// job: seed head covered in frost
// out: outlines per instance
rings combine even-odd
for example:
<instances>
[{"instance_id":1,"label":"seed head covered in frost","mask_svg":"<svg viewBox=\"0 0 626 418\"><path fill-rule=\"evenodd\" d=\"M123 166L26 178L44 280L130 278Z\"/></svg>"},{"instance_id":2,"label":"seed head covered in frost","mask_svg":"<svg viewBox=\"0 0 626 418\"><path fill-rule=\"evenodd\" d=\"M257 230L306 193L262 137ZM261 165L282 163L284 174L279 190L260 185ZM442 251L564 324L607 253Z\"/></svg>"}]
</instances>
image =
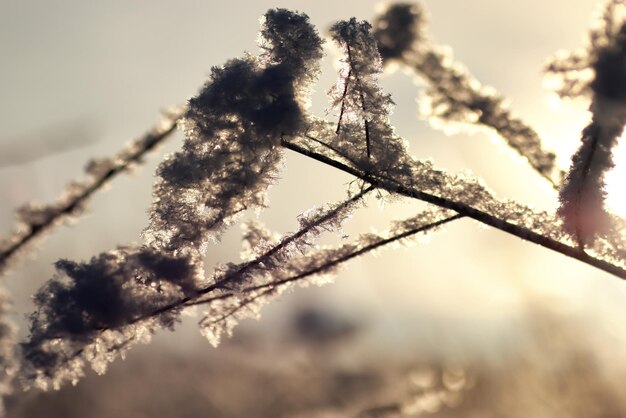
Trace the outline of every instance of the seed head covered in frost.
<instances>
[{"instance_id":1,"label":"seed head covered in frost","mask_svg":"<svg viewBox=\"0 0 626 418\"><path fill-rule=\"evenodd\" d=\"M265 204L265 192L275 179L281 157L278 145L283 137L296 135L306 130L308 122L304 112L305 89L316 75L317 62L321 56L321 40L306 16L279 9L267 13L262 34L265 52L260 56L231 60L225 66L213 69L211 78L199 95L191 99L182 124L187 137L182 150L166 159L159 167L149 225L145 232L146 246L121 248L98 255L85 264L64 260L57 262L58 275L49 281L34 297L39 311L31 315L30 337L23 345L23 376L41 387L58 386L65 380L76 381L82 374L84 363L89 361L97 371L104 371L105 365L136 342L145 340L159 327L173 327L185 303L200 295L205 283L201 254L208 240L216 237L239 212Z\"/></svg>"},{"instance_id":2,"label":"seed head covered in frost","mask_svg":"<svg viewBox=\"0 0 626 418\"><path fill-rule=\"evenodd\" d=\"M247 209L266 206L265 192L277 175L282 155L278 145L281 139L304 132L308 126L304 110L308 86L317 74L318 62L322 54L320 37L308 21L308 16L281 9L268 11L263 21L260 44L265 52L259 57L250 56L229 61L225 66L213 69L210 79L200 94L189 101L189 110L182 124L186 137L183 150L169 157L158 168L159 179L154 190L154 202L145 236L150 246L168 251L200 251L239 213Z\"/></svg>"},{"instance_id":3,"label":"seed head covered in frost","mask_svg":"<svg viewBox=\"0 0 626 418\"><path fill-rule=\"evenodd\" d=\"M384 93L378 83L379 76L382 71L382 65L376 42L371 32L371 25L366 22L359 22L353 19L339 22L332 26L331 33L333 40L338 43L345 55L343 67L340 71L339 81L330 92L333 107L338 113L338 120L333 139L329 141L325 132L328 128L319 123L312 128L318 131L317 134L324 137L328 144L351 161L364 168L390 174L391 170L402 170L408 157L405 142L395 134L389 118L393 103L389 95Z\"/></svg>"},{"instance_id":4,"label":"seed head covered in frost","mask_svg":"<svg viewBox=\"0 0 626 418\"><path fill-rule=\"evenodd\" d=\"M560 192L561 205L558 211L563 220L565 228L578 242L580 246L590 245L597 236L607 232L610 226L610 216L605 209L605 173L613 167L612 151L623 131L626 124L626 2L622 0L609 0L603 8L595 28L591 30L587 48L554 61L547 66L547 72L558 78L560 83L557 89L562 96L568 97L583 95L591 97L590 110L592 114L592 120L582 132L582 144L572 158L572 163L565 182Z\"/></svg>"},{"instance_id":5,"label":"seed head covered in frost","mask_svg":"<svg viewBox=\"0 0 626 418\"><path fill-rule=\"evenodd\" d=\"M433 127L451 131L466 129L473 131L478 127L486 127L493 130L506 141L507 145L525 158L534 169L553 184L560 183L562 174L556 165L554 153L544 149L538 134L510 111L503 97L493 88L481 85L464 67L454 62L448 47L444 48L434 44L427 32L428 22L423 8L417 4L398 3L391 5L377 17L375 25L375 35L384 63L395 62L403 64L418 75L420 79L427 83L427 89L419 96L420 111L431 123Z\"/></svg>"},{"instance_id":6,"label":"seed head covered in frost","mask_svg":"<svg viewBox=\"0 0 626 418\"><path fill-rule=\"evenodd\" d=\"M319 61L323 55L321 47L322 41L314 27L309 23L308 16L283 9L274 9L268 11L264 16L263 26L261 31L260 44L261 48L265 49L271 62L279 63L288 68L291 73L300 81L310 82L315 80L319 71Z\"/></svg>"},{"instance_id":7,"label":"seed head covered in frost","mask_svg":"<svg viewBox=\"0 0 626 418\"><path fill-rule=\"evenodd\" d=\"M83 263L61 260L56 263L58 274L36 293L34 300L40 309L31 316L30 335L28 342L23 345L26 378L40 379L44 387L46 378L51 378L53 385L64 379L76 380L69 367L76 367L86 346L100 344L103 330L109 330L107 345L102 344L101 353L94 352L89 359L96 367L103 368L105 364L99 364L110 355L114 357L116 348L122 348L143 332L136 329L128 336L125 328L169 305L195 290L201 279L201 261L187 256L168 256L147 247L121 247L92 258L89 262ZM143 324L147 327L165 326L170 328L177 319L177 312L173 311L154 316L153 322ZM98 358L98 353L106 358Z\"/></svg>"},{"instance_id":8,"label":"seed head covered in frost","mask_svg":"<svg viewBox=\"0 0 626 418\"><path fill-rule=\"evenodd\" d=\"M258 316L261 307L281 294L289 286L280 284L280 279L301 273L293 268L295 260L316 251L315 240L324 232L341 232L342 224L349 219L352 212L361 202L364 195L372 191L372 186L345 201L310 210L298 217L300 227L298 231L281 237L273 234L257 221L244 225L244 236L242 258L244 262L239 264L230 263L217 269L211 282L224 290L220 295L206 299L207 309L200 324L201 330L210 343L216 346L224 334L230 335L233 329L241 319Z\"/></svg>"}]
</instances>

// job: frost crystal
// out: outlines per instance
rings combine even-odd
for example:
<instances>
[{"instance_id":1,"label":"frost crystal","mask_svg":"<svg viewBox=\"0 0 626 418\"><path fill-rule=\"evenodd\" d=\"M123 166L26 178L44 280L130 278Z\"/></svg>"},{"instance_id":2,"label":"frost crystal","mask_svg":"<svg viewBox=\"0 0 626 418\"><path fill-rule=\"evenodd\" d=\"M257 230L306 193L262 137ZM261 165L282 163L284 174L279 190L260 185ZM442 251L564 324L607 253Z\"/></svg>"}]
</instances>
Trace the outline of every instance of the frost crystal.
<instances>
[{"instance_id":1,"label":"frost crystal","mask_svg":"<svg viewBox=\"0 0 626 418\"><path fill-rule=\"evenodd\" d=\"M167 158L159 167L149 225L145 232L145 245L125 247L103 253L84 263L62 260L56 263L58 274L39 290L34 299L39 309L31 316L30 337L22 346L24 362L22 374L41 388L57 387L65 380L75 381L82 375L83 365L88 361L96 371L103 372L107 364L133 344L147 339L159 327L173 328L183 307L206 291L201 256L209 240L215 238L243 210L266 205L265 193L276 177L282 156L279 146L281 139L304 133L308 123L304 111L307 87L317 74L318 61L321 56L321 40L306 16L276 8L265 15L261 44L264 54L229 61L225 66L213 69L211 78L199 95L191 99L182 123L186 136L183 150ZM114 161L92 163L90 171L95 175L102 175L116 165ZM29 218L41 218L46 212L28 211ZM263 265L271 265L273 259L269 256Z\"/></svg>"},{"instance_id":2,"label":"frost crystal","mask_svg":"<svg viewBox=\"0 0 626 418\"><path fill-rule=\"evenodd\" d=\"M259 57L250 56L229 61L225 66L213 69L210 80L199 95L189 100L189 110L182 123L186 138L183 150L171 156L160 165L154 193L154 202L145 236L149 245L164 251L202 251L210 239L216 238L223 228L233 221L233 217L247 209L266 206L265 192L277 175L282 157L279 145L282 138L298 135L306 130L307 120L303 112L306 98L303 92L316 74L321 52L321 40L306 16L278 9L266 13L260 44L266 52Z\"/></svg>"},{"instance_id":3,"label":"frost crystal","mask_svg":"<svg viewBox=\"0 0 626 418\"><path fill-rule=\"evenodd\" d=\"M201 305L207 310L200 322L201 331L215 346L242 318L258 316L262 306L295 285L321 284L346 262L389 245L409 243L412 238L460 218L470 218L626 278L623 229L592 240L602 225L594 216L602 211L602 176L611 163L610 149L623 127L626 116L621 80L626 44L626 30L605 19L607 29L591 41L601 46L590 52L595 78L591 82L593 122L584 132L584 140L562 192L561 218L514 202L499 199L478 179L466 174L453 175L409 155L405 141L396 135L389 121L392 102L377 83L383 65L370 24L353 19L335 24L330 32L345 54L338 84L330 91L336 124L307 115L309 86L317 74L322 42L306 16L277 8L265 14L260 42L262 54L232 60L213 70L209 81L197 96L191 99L180 124L186 136L182 150L166 158L159 168L144 244L118 247L80 263L62 259L56 263L57 274L34 295L37 311L30 316L30 336L22 345L22 375L30 385L58 388L64 381L78 382L87 363L102 374L109 363L137 343L147 342L158 328L174 329L183 310ZM434 115L449 120L462 120L493 127L538 170L556 185L553 155L544 151L535 132L509 114L500 97L482 88L465 72L451 65L448 59L430 45L424 33L421 9L404 5L390 8L375 26L384 58L408 62L430 82ZM361 191L341 202L316 207L298 216L299 230L283 235L274 234L257 221L244 224L241 260L217 266L211 275L205 276L202 259L207 246L245 210L266 206L266 192L277 176L284 147L354 175ZM315 240L326 231L338 232L367 194L374 191L390 197L418 199L438 207L393 224L386 232L363 234L336 247L319 247ZM65 206L30 207L20 211L25 229L46 228L81 205L85 198L114 174L137 161L155 143L146 138L114 158L93 162L89 169L95 184L71 186ZM12 374L12 329L0 321L0 360L9 378ZM587 248L583 252L573 244L572 235ZM0 295L0 316L5 315L6 303ZM623 6L623 1L614 0L608 8ZM0 394L9 387L0 379ZM0 254L0 269L7 258Z\"/></svg>"},{"instance_id":4,"label":"frost crystal","mask_svg":"<svg viewBox=\"0 0 626 418\"><path fill-rule=\"evenodd\" d=\"M561 174L556 166L554 153L545 150L537 133L509 110L502 96L492 88L483 86L462 66L454 62L447 49L434 45L427 35L427 24L425 13L420 6L400 3L392 5L376 19L374 34L385 62L397 61L409 67L428 84L427 90L419 99L421 111L431 122L434 127L486 127L492 129L505 140L508 146L527 159L530 165L544 177L554 184L560 183Z\"/></svg>"},{"instance_id":5,"label":"frost crystal","mask_svg":"<svg viewBox=\"0 0 626 418\"><path fill-rule=\"evenodd\" d=\"M560 194L561 205L558 213L563 219L565 228L578 242L581 247L591 245L598 235L606 234L610 226L610 216L605 209L604 174L613 167L612 152L626 125L626 3L622 0L609 0L600 12L597 24L591 31L586 49L569 54L563 54L548 65L546 71L560 81L557 90L561 96L568 97L583 95L591 97L590 110L593 116L590 124L583 130L581 146L572 158L572 164Z\"/></svg>"}]
</instances>

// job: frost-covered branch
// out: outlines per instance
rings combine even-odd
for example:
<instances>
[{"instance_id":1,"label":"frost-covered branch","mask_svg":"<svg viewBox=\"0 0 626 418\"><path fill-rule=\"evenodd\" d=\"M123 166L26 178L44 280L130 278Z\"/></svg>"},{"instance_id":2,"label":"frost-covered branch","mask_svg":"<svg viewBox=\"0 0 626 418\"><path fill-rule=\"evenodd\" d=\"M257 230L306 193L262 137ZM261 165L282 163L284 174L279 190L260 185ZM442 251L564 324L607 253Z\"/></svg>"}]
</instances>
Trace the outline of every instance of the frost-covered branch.
<instances>
[{"instance_id":1,"label":"frost-covered branch","mask_svg":"<svg viewBox=\"0 0 626 418\"><path fill-rule=\"evenodd\" d=\"M241 288L236 292L231 292L188 302L187 306L207 305L208 309L200 323L203 331L216 346L220 337L224 333L230 334L234 326L242 319L250 317L257 317L261 307L295 284L306 286L334 273L348 261L386 246L404 242L418 234L432 231L447 223L462 218L462 215L452 215L446 210L432 210L421 213L416 216L394 224L389 230L381 234L370 233L361 235L355 241L336 247L320 248L289 260L257 280L258 284Z\"/></svg>"},{"instance_id":2,"label":"frost-covered branch","mask_svg":"<svg viewBox=\"0 0 626 418\"><path fill-rule=\"evenodd\" d=\"M206 85L190 101L179 123L186 135L182 149L160 163L143 244L120 246L81 263L63 259L56 263L57 274L34 295L38 310L31 315L30 335L22 345L22 376L29 384L45 388L80 379L87 362L98 372L138 342L148 341L157 329L174 329L184 310L201 305L207 309L200 323L202 333L215 345L244 317L257 316L261 307L295 284L312 284L352 259L391 244L406 242L409 238L461 218L470 218L626 279L626 263L621 248L624 237L620 230L601 237L584 250L574 242L558 217L511 201L498 200L477 178L447 173L409 154L406 141L396 134L390 122L391 98L377 85L382 66L370 24L353 19L335 24L330 33L346 54L338 82L331 92L333 109L338 113L338 123L316 118L307 112L308 95L319 70L322 40L306 15L276 8L264 15L259 55L250 54L214 68ZM278 237L257 222L245 224L242 260L217 266L212 274L205 275L203 258L210 244L246 210L267 207L267 189L276 182L286 148L357 177L362 191L336 204L324 205L301 214L298 231ZM477 122L488 112L512 129L510 141L547 178L554 180L553 156L543 151L537 137L516 125L499 100L484 96L483 90L467 90L472 84L470 77L444 67L436 68L443 84L441 100L460 108L447 111L452 118L466 111L477 112ZM314 242L323 232L338 231L366 195L374 190L424 201L439 207L393 225L385 234L362 234L353 241L334 247L319 247ZM94 171L107 179L116 160L94 165ZM413 47L420 31L397 41ZM431 50L423 65L433 60L443 66L444 59ZM393 47L387 44L386 57L394 57ZM401 16L415 18L411 8ZM181 115L171 120L171 130Z\"/></svg>"},{"instance_id":3,"label":"frost-covered branch","mask_svg":"<svg viewBox=\"0 0 626 418\"><path fill-rule=\"evenodd\" d=\"M311 240L324 231L337 229L364 195L374 189L370 188L340 203L300 217L301 229L275 242L270 241L269 233L248 230L246 242L254 243L244 257L249 258L255 253L254 257L239 264L230 264L217 267L213 277L196 277L202 269L193 263L195 259L167 257L146 247L140 249L122 248L95 257L88 263L57 262L60 276L52 279L36 294L35 301L40 309L31 317L31 330L28 341L23 344L23 376L42 388L57 387L65 380L76 381L82 376L84 363L90 363L95 370L103 372L109 362L138 342L146 342L156 330L163 327L172 328L178 320L182 309L187 305L212 292L226 292L252 285L261 277L273 273L277 266L288 261L293 254L313 248Z\"/></svg>"},{"instance_id":4,"label":"frost-covered branch","mask_svg":"<svg viewBox=\"0 0 626 418\"><path fill-rule=\"evenodd\" d=\"M610 243L599 243L594 249L594 255L583 251L577 246L571 244L567 236L563 233L560 220L544 212L537 212L518 203L498 201L477 180L451 177L443 172L424 171L424 180L420 185L420 176L416 176L416 185L412 186L412 179L405 184L395 179L366 172L328 157L323 152L319 152L302 144L284 141L283 146L298 153L353 175L378 188L394 193L424 201L451 210L489 226L591 265L622 279L626 279L626 263Z\"/></svg>"},{"instance_id":5,"label":"frost-covered branch","mask_svg":"<svg viewBox=\"0 0 626 418\"><path fill-rule=\"evenodd\" d=\"M592 115L592 120L582 132L582 142L577 152L573 155L571 167L560 193L561 204L558 213L563 218L566 230L575 237L582 249L594 242L598 235L606 234L611 229L611 218L605 207L605 173L613 167L612 151L615 147L626 126L626 2L622 0L609 0L599 11L596 23L590 33L588 44L585 49L567 54L563 53L545 67L548 74L557 82L556 90L563 97L585 96L591 98L590 110Z\"/></svg>"},{"instance_id":6,"label":"frost-covered branch","mask_svg":"<svg viewBox=\"0 0 626 418\"><path fill-rule=\"evenodd\" d=\"M336 141L340 143L349 141L358 152L362 152L367 158L380 160L388 150L374 144L375 139L388 137L391 131L388 119L388 114L393 103L389 95L384 93L378 84L378 78L382 68L382 64L376 48L376 44L370 32L371 25L366 22L358 22L353 17L351 20L337 23L331 29L331 35L333 39L341 48L345 55L344 65L340 72L340 77L338 82L330 92L333 107L340 107L336 133Z\"/></svg>"},{"instance_id":7,"label":"frost-covered branch","mask_svg":"<svg viewBox=\"0 0 626 418\"><path fill-rule=\"evenodd\" d=\"M436 128L450 126L486 127L494 130L514 150L527 160L531 167L557 188L564 174L556 165L555 153L545 149L540 137L533 128L512 113L502 95L493 88L481 85L463 66L453 61L444 48L434 45L428 35L426 13L420 5L415 3L397 3L389 6L386 11L377 17L374 24L375 34L384 63L397 62L409 68L428 84L428 89L419 99L421 109Z\"/></svg>"},{"instance_id":8,"label":"frost-covered branch","mask_svg":"<svg viewBox=\"0 0 626 418\"><path fill-rule=\"evenodd\" d=\"M76 181L68 184L62 196L55 202L47 205L29 204L18 209L17 216L18 222L14 232L8 237L0 241L0 277L9 266L11 261L30 244L67 220L81 215L85 209L88 201L96 193L102 190L114 178L141 163L146 155L157 147L175 131L177 123L186 110L183 106L169 111L159 120L156 125L140 137L132 142L113 157L90 161L86 168L89 178L83 181Z\"/></svg>"}]
</instances>

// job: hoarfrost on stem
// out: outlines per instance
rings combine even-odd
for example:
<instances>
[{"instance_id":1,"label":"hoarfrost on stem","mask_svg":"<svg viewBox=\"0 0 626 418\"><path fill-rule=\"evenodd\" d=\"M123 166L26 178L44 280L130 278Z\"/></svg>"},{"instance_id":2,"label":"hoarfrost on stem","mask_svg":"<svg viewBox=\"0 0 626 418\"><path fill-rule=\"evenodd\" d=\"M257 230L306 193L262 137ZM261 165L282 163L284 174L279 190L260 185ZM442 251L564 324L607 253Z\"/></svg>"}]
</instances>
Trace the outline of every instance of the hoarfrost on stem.
<instances>
[{"instance_id":1,"label":"hoarfrost on stem","mask_svg":"<svg viewBox=\"0 0 626 418\"><path fill-rule=\"evenodd\" d=\"M415 72L427 85L426 92L419 97L421 111L435 128L464 128L485 127L494 131L505 140L507 145L527 160L531 167L556 187L560 183L562 174L556 165L555 154L545 148L535 130L512 113L502 96L493 88L481 85L462 65L454 62L447 48L434 45L427 32L427 19L425 11L418 4L398 3L391 5L376 18L374 35L380 46L381 54L385 63L400 63Z\"/></svg>"},{"instance_id":2,"label":"hoarfrost on stem","mask_svg":"<svg viewBox=\"0 0 626 418\"><path fill-rule=\"evenodd\" d=\"M609 0L599 11L597 21L590 33L587 48L570 53L563 53L547 65L546 72L557 81L556 90L562 97L586 96L591 99L590 111L593 119L582 131L582 143L572 158L571 166L559 195L561 204L558 213L563 219L565 228L578 242L582 249L593 243L599 235L607 235L611 226L611 217L605 207L605 173L614 166L612 152L626 125L626 3L622 0Z\"/></svg>"},{"instance_id":3,"label":"hoarfrost on stem","mask_svg":"<svg viewBox=\"0 0 626 418\"><path fill-rule=\"evenodd\" d=\"M282 156L280 142L282 138L300 134L306 130L307 118L305 112L307 87L316 76L322 41L306 16L277 8L266 13L261 38L262 54L229 61L225 66L213 69L211 78L199 95L191 99L182 123L186 136L183 150L167 158L159 167L149 225L145 232L145 244L141 246L125 246L99 255L84 263L61 260L56 265L58 272L34 297L39 309L31 317L30 336L23 345L23 376L41 387L57 387L65 380L75 381L81 376L84 363L89 362L101 373L107 363L135 343L146 339L159 327L173 327L185 302L199 296L205 281L201 258L209 239L214 238L233 221L233 217L247 209L266 205L265 193L276 177Z\"/></svg>"},{"instance_id":4,"label":"hoarfrost on stem","mask_svg":"<svg viewBox=\"0 0 626 418\"><path fill-rule=\"evenodd\" d=\"M228 61L224 66L214 68L209 81L197 96L189 100L180 124L186 136L182 150L166 158L159 168L143 244L122 246L81 263L65 260L56 263L57 273L34 297L39 309L31 316L30 336L22 345L22 377L41 388L58 387L65 381L77 382L88 362L98 372L137 342L146 342L157 329L175 327L183 310L202 305L206 310L199 327L214 345L244 317L257 316L262 306L296 284L320 283L349 260L394 243L407 243L411 237L464 217L472 219L626 278L621 234L591 240L585 252L572 245L568 216L564 213L565 231L559 218L515 202L499 199L478 179L468 175L452 175L410 155L405 141L396 134L389 121L392 99L377 85L383 62L376 46L378 40L383 59L404 61L429 82L433 117L492 127L539 172L556 185L559 179L553 154L544 150L536 133L508 111L499 95L480 85L429 42L424 30L423 13L417 6L394 5L378 20L374 34L370 24L353 19L333 25L331 35L345 53L339 81L330 93L337 116L336 124L307 114L309 87L317 75L322 41L306 16L278 8L265 14L260 38L261 54ZM266 191L277 179L284 147L351 174L359 181L360 192L342 201L309 210L300 215L298 231L280 236L266 229L259 221L245 224L241 261L221 264L206 277L202 258L208 245L245 210L267 206ZM593 97L594 126L585 131L588 138L580 152L583 182L599 185L605 167L610 164L610 148L623 124L622 89L626 29L605 19L607 29L592 40L601 47L591 49L589 62L596 75L588 87ZM393 225L385 233L360 234L355 240L333 247L316 246L315 239L327 230L341 233L342 225L367 194L375 190L385 197L409 197L438 206ZM91 175L103 181L141 156L132 154L123 165L114 159L92 164ZM26 223L51 223L60 216L46 207L22 211ZM1 338L10 335L0 324L0 361L4 361ZM576 183L568 177L562 196ZM612 10L624 5L623 1L608 2ZM595 142L592 151L583 147Z\"/></svg>"},{"instance_id":5,"label":"hoarfrost on stem","mask_svg":"<svg viewBox=\"0 0 626 418\"><path fill-rule=\"evenodd\" d=\"M154 202L145 236L148 245L167 252L204 251L209 240L217 237L221 230L232 222L233 217L247 209L266 206L266 191L278 175L282 154L279 144L282 138L301 134L307 129L307 118L305 112L309 84L315 79L322 54L320 37L308 21L308 17L282 9L270 10L264 17L260 43L264 54L231 60L225 66L213 68L210 79L200 93L189 101L189 109L182 122L186 137L183 150L167 158L158 168L158 178L154 192Z\"/></svg>"}]
</instances>

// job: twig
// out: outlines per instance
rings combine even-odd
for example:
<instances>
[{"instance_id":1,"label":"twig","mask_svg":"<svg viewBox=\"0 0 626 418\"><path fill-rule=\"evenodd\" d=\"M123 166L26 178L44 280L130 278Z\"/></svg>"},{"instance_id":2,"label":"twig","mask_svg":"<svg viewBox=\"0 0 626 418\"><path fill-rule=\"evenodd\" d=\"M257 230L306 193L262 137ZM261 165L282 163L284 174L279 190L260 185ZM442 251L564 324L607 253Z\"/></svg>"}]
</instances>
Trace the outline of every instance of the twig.
<instances>
[{"instance_id":1,"label":"twig","mask_svg":"<svg viewBox=\"0 0 626 418\"><path fill-rule=\"evenodd\" d=\"M247 293L267 289L267 291L260 294L254 295L254 300L270 292L276 287L297 281L324 272L364 254L370 252L387 245L401 240L422 232L427 231L464 217L464 215L457 214L447 218L400 233L365 246L353 252L327 261L322 265L294 276L270 282L241 289L240 293ZM233 292L187 303L184 306L192 306L210 303L210 302L236 296Z\"/></svg>"},{"instance_id":2,"label":"twig","mask_svg":"<svg viewBox=\"0 0 626 418\"><path fill-rule=\"evenodd\" d=\"M355 87L358 88L361 102L361 107L364 114L364 124L366 144L366 150L368 159L371 158L371 152L369 126L369 121L365 116L366 110L365 101L363 93L362 88L360 88L360 80L358 74L359 73L355 73ZM351 49L349 44L347 42L347 52L350 69L353 66L352 59ZM343 102L342 104L342 111L343 109Z\"/></svg>"},{"instance_id":3,"label":"twig","mask_svg":"<svg viewBox=\"0 0 626 418\"><path fill-rule=\"evenodd\" d=\"M165 115L156 125L110 160L111 164L104 170L100 172L93 172L89 180L78 185L80 189L78 193L72 195L69 199L63 195L58 201L39 210L47 213L42 222L28 223L25 228L19 228L0 245L0 276L11 260L30 243L58 225L65 219L71 216L75 216L89 199L115 177L124 172L131 166L141 161L144 156L153 150L172 134L176 130L177 123L186 111L186 107L179 107Z\"/></svg>"},{"instance_id":4,"label":"twig","mask_svg":"<svg viewBox=\"0 0 626 418\"><path fill-rule=\"evenodd\" d=\"M458 213L527 241L534 243L597 268L622 279L626 280L626 270L618 266L584 252L577 247L573 247L524 227L511 223L475 208L466 203L448 199L424 192L411 187L408 187L391 180L360 171L359 169L348 166L340 162L291 142L283 141L282 145L286 148L355 176L378 188L394 193L424 201L441 207L453 210Z\"/></svg>"},{"instance_id":5,"label":"twig","mask_svg":"<svg viewBox=\"0 0 626 418\"><path fill-rule=\"evenodd\" d=\"M353 67L349 66L349 70L346 79L342 96L340 112L337 125L336 132L337 136L339 134L343 117L345 110L345 101L346 99L349 86L349 83L352 72L352 68Z\"/></svg>"}]
</instances>

